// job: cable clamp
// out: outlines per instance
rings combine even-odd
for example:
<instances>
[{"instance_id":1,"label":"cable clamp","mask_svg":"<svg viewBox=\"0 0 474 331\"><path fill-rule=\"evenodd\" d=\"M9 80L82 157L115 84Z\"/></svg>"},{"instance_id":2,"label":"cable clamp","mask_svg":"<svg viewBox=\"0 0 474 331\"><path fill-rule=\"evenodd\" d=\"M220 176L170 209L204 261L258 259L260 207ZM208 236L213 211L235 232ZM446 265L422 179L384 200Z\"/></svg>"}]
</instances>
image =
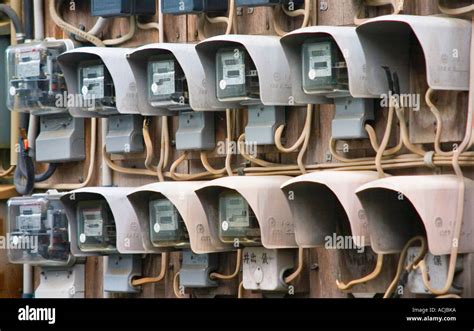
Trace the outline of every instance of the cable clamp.
<instances>
[{"instance_id":1,"label":"cable clamp","mask_svg":"<svg viewBox=\"0 0 474 331\"><path fill-rule=\"evenodd\" d=\"M429 151L424 154L424 162L426 166L432 169L436 169L436 165L434 164L434 160L435 152L433 151Z\"/></svg>"}]
</instances>

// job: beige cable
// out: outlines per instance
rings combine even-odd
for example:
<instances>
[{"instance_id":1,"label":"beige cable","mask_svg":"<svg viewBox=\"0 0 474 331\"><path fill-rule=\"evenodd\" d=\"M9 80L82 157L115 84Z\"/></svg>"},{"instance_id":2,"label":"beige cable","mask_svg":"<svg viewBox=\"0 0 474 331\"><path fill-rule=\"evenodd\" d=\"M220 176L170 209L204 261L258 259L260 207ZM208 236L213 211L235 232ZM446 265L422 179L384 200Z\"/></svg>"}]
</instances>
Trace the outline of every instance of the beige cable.
<instances>
[{"instance_id":1,"label":"beige cable","mask_svg":"<svg viewBox=\"0 0 474 331\"><path fill-rule=\"evenodd\" d=\"M238 249L237 252L235 269L233 273L229 275L225 275L215 272L211 273L210 276L211 279L228 280L235 279L233 278L237 277L240 271L242 259L242 249Z\"/></svg>"},{"instance_id":2,"label":"beige cable","mask_svg":"<svg viewBox=\"0 0 474 331\"><path fill-rule=\"evenodd\" d=\"M411 153L416 154L422 156L424 156L426 152L421 148L411 143L408 132L408 129L407 124L405 118L405 109L403 108L396 107L395 109L397 117L399 121L400 127L400 136L402 140L403 144Z\"/></svg>"},{"instance_id":3,"label":"beige cable","mask_svg":"<svg viewBox=\"0 0 474 331\"><path fill-rule=\"evenodd\" d=\"M157 172L157 167L152 165L154 155L153 150L153 142L152 142L149 130L149 119L145 119L143 123L143 129L142 129L144 141L146 155L145 160L145 164L144 162L146 169L147 169L155 173Z\"/></svg>"},{"instance_id":4,"label":"beige cable","mask_svg":"<svg viewBox=\"0 0 474 331\"><path fill-rule=\"evenodd\" d=\"M286 5L277 6L274 8L273 15L273 24L275 31L278 36L285 36L288 32L283 29L279 23L278 20L281 15L279 14L282 12L290 17L294 17L303 16L303 21L300 28L308 27L311 19L311 13L312 5L311 0L304 0L304 8L295 10L287 10L284 6Z\"/></svg>"},{"instance_id":5,"label":"beige cable","mask_svg":"<svg viewBox=\"0 0 474 331\"><path fill-rule=\"evenodd\" d=\"M132 286L138 286L147 284L156 283L160 282L164 280L167 272L169 261L169 253L165 252L161 254L161 267L160 274L156 277L147 277L143 278L135 279L132 280Z\"/></svg>"},{"instance_id":6,"label":"beige cable","mask_svg":"<svg viewBox=\"0 0 474 331\"><path fill-rule=\"evenodd\" d=\"M230 146L231 141L233 141L232 127L236 121L232 121L232 113L230 109L227 109L226 112L227 133L226 142L226 154L227 156L225 162L225 168L228 176L233 176L233 172L231 163L232 159L231 155Z\"/></svg>"},{"instance_id":7,"label":"beige cable","mask_svg":"<svg viewBox=\"0 0 474 331\"><path fill-rule=\"evenodd\" d=\"M109 46L115 46L120 45L130 40L135 36L136 30L136 17L134 16L130 16L129 21L129 29L128 33L118 38L112 39L103 40L104 45Z\"/></svg>"},{"instance_id":8,"label":"beige cable","mask_svg":"<svg viewBox=\"0 0 474 331\"><path fill-rule=\"evenodd\" d=\"M162 116L162 133L161 137L160 156L159 162L157 168L157 175L160 182L163 182L165 177L164 170L167 166L169 161L169 156L170 142L168 122L168 116Z\"/></svg>"},{"instance_id":9,"label":"beige cable","mask_svg":"<svg viewBox=\"0 0 474 331\"><path fill-rule=\"evenodd\" d=\"M173 291L176 298L182 299L186 298L185 296L181 295L179 285L179 279L180 271L176 272L173 278Z\"/></svg>"},{"instance_id":10,"label":"beige cable","mask_svg":"<svg viewBox=\"0 0 474 331\"><path fill-rule=\"evenodd\" d=\"M244 287L243 286L243 282L242 280L239 284L238 289L238 299L239 299L243 298Z\"/></svg>"},{"instance_id":11,"label":"beige cable","mask_svg":"<svg viewBox=\"0 0 474 331\"><path fill-rule=\"evenodd\" d=\"M462 297L458 295L454 294L445 294L447 295L443 295L435 297L435 299L462 299Z\"/></svg>"},{"instance_id":12,"label":"beige cable","mask_svg":"<svg viewBox=\"0 0 474 331\"><path fill-rule=\"evenodd\" d=\"M424 257L427 251L427 243L425 238L421 236L417 236L409 240L405 245L400 254L396 274L394 278L389 286L386 291L383 298L390 298L396 289L401 277L404 268L409 273L417 263L418 264L420 260ZM421 243L420 251L417 257L407 266L405 266L405 261L407 256L408 250L416 241Z\"/></svg>"},{"instance_id":13,"label":"beige cable","mask_svg":"<svg viewBox=\"0 0 474 331\"><path fill-rule=\"evenodd\" d=\"M375 130L370 124L366 124L365 129L367 133L372 147L376 153L377 153L380 147L379 143L378 143L376 134ZM403 147L403 140L402 135L400 135L399 142L397 145L389 149L385 149L384 156L391 156L397 154ZM346 159L344 159L350 161L352 160ZM337 155L340 157L342 156Z\"/></svg>"},{"instance_id":14,"label":"beige cable","mask_svg":"<svg viewBox=\"0 0 474 331\"><path fill-rule=\"evenodd\" d=\"M60 28L66 33L71 33L79 37L88 41L96 46L101 47L105 47L105 44L98 38L93 35L81 30L66 22L62 19L58 13L60 12L60 8L62 0L49 0L49 11L51 18L56 25Z\"/></svg>"},{"instance_id":15,"label":"beige cable","mask_svg":"<svg viewBox=\"0 0 474 331\"><path fill-rule=\"evenodd\" d=\"M278 150L283 153L291 153L296 151L304 142L307 132L311 130L312 119L314 111L314 106L309 104L307 107L306 117L304 126L303 131L300 136L294 144L290 147L284 147L281 141L283 132L285 128L285 125L282 125L277 128L275 132L275 144Z\"/></svg>"},{"instance_id":16,"label":"beige cable","mask_svg":"<svg viewBox=\"0 0 474 331\"><path fill-rule=\"evenodd\" d=\"M375 163L377 168L378 173L381 178L385 177L385 174L383 169L382 160L384 152L388 145L391 133L394 115L394 107L389 107L389 110L385 132L379 149L377 152L375 159Z\"/></svg>"},{"instance_id":17,"label":"beige cable","mask_svg":"<svg viewBox=\"0 0 474 331\"><path fill-rule=\"evenodd\" d=\"M91 136L90 149L89 160L88 173L86 178L83 183L77 184L46 184L48 183L35 184L35 189L45 189L68 190L73 190L82 188L88 186L92 179L94 172L96 158L97 146L97 128L98 118L91 118Z\"/></svg>"},{"instance_id":18,"label":"beige cable","mask_svg":"<svg viewBox=\"0 0 474 331\"><path fill-rule=\"evenodd\" d=\"M301 273L303 269L304 263L304 248L300 247L298 249L298 263L297 268L293 273L284 278L285 283L289 284L290 283L298 277Z\"/></svg>"},{"instance_id":19,"label":"beige cable","mask_svg":"<svg viewBox=\"0 0 474 331\"><path fill-rule=\"evenodd\" d=\"M362 278L355 280L353 280L346 284L337 280L336 279L336 284L339 290L346 290L350 289L355 286L361 284L366 283L378 277L382 271L384 256L383 254L378 254L377 256L377 260L375 269L368 275Z\"/></svg>"},{"instance_id":20,"label":"beige cable","mask_svg":"<svg viewBox=\"0 0 474 331\"><path fill-rule=\"evenodd\" d=\"M141 176L145 176L156 177L156 172L152 171L148 169L140 169L124 167L116 164L116 163L112 161L110 157L106 151L106 145L104 144L102 148L103 157L106 162L107 166L115 172L126 175Z\"/></svg>"},{"instance_id":21,"label":"beige cable","mask_svg":"<svg viewBox=\"0 0 474 331\"><path fill-rule=\"evenodd\" d=\"M8 169L4 170L1 174L0 172L0 178L3 178L8 176L12 174L14 171L16 167L17 166L11 165Z\"/></svg>"},{"instance_id":22,"label":"beige cable","mask_svg":"<svg viewBox=\"0 0 474 331\"><path fill-rule=\"evenodd\" d=\"M435 117L436 119L436 130L434 142L434 146L436 154L443 156L452 156L453 152L452 151L448 152L443 151L440 146L441 137L442 131L442 120L441 115L438 109L434 104L431 99L432 95L435 91L431 88L428 88L428 89L425 95L425 100L430 110Z\"/></svg>"},{"instance_id":23,"label":"beige cable","mask_svg":"<svg viewBox=\"0 0 474 331\"><path fill-rule=\"evenodd\" d=\"M457 16L461 15L472 14L474 11L474 4L469 5L464 7L452 8L444 6L442 1L440 0L438 2L438 7L440 11L444 14L452 16Z\"/></svg>"},{"instance_id":24,"label":"beige cable","mask_svg":"<svg viewBox=\"0 0 474 331\"><path fill-rule=\"evenodd\" d=\"M361 18L362 14L365 9L365 6L379 7L384 6L391 5L393 9L393 13L390 15L398 15L403 10L404 6L404 0L360 0L359 8L354 19L354 23L357 27L362 24L368 20L368 18Z\"/></svg>"},{"instance_id":25,"label":"beige cable","mask_svg":"<svg viewBox=\"0 0 474 331\"><path fill-rule=\"evenodd\" d=\"M229 0L229 9L227 17L210 17L205 13L199 14L198 25L198 39L201 40L207 39L205 32L205 28L206 22L213 24L226 24L226 30L224 34L227 35L232 33L237 33L236 14L236 7L235 0Z\"/></svg>"}]
</instances>

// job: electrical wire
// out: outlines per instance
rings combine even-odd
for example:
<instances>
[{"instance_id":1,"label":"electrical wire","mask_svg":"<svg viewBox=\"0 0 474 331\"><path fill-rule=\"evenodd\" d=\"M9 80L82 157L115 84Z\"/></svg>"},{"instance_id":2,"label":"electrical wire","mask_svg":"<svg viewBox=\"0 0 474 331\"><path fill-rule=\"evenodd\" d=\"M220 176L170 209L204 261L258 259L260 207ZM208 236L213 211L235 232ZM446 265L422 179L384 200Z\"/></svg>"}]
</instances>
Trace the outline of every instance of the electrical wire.
<instances>
[{"instance_id":1,"label":"electrical wire","mask_svg":"<svg viewBox=\"0 0 474 331\"><path fill-rule=\"evenodd\" d=\"M134 16L130 16L129 21L129 29L128 33L118 38L112 39L103 40L103 44L106 46L116 46L124 43L132 39L133 39L134 36L136 32L136 28L137 26L136 21L136 17Z\"/></svg>"},{"instance_id":2,"label":"electrical wire","mask_svg":"<svg viewBox=\"0 0 474 331\"><path fill-rule=\"evenodd\" d=\"M285 283L289 284L290 283L298 277L301 273L303 269L304 263L304 248L300 247L298 249L298 263L297 268L293 273L284 278Z\"/></svg>"},{"instance_id":3,"label":"electrical wire","mask_svg":"<svg viewBox=\"0 0 474 331\"><path fill-rule=\"evenodd\" d=\"M13 166L11 166L7 169L0 173L0 178L3 178L8 176L12 174L14 171L16 167L12 165Z\"/></svg>"},{"instance_id":4,"label":"electrical wire","mask_svg":"<svg viewBox=\"0 0 474 331\"><path fill-rule=\"evenodd\" d=\"M440 11L444 14L452 16L456 16L460 15L471 14L474 12L474 4L473 4L466 6L456 8L452 8L444 6L443 1L439 0L438 3L438 7ZM453 1L449 1L450 3Z\"/></svg>"},{"instance_id":5,"label":"electrical wire","mask_svg":"<svg viewBox=\"0 0 474 331\"><path fill-rule=\"evenodd\" d=\"M160 151L160 159L157 168L157 175L160 182L164 181L165 174L163 172L166 167L167 167L169 160L170 142L168 122L168 117L163 115L162 120L162 131Z\"/></svg>"},{"instance_id":6,"label":"electrical wire","mask_svg":"<svg viewBox=\"0 0 474 331\"><path fill-rule=\"evenodd\" d=\"M243 286L243 282L242 280L239 284L238 289L238 299L239 299L243 298L244 287Z\"/></svg>"},{"instance_id":7,"label":"electrical wire","mask_svg":"<svg viewBox=\"0 0 474 331\"><path fill-rule=\"evenodd\" d=\"M390 15L398 15L404 8L404 0L361 0L359 6L356 16L354 18L354 23L357 27L362 24L368 20L368 18L361 18L366 6L379 7L389 5L391 5L393 9L393 13Z\"/></svg>"},{"instance_id":8,"label":"electrical wire","mask_svg":"<svg viewBox=\"0 0 474 331\"><path fill-rule=\"evenodd\" d=\"M353 280L346 284L337 280L336 279L336 284L339 290L346 290L350 289L355 286L361 284L366 283L378 277L382 271L384 256L383 254L378 254L377 256L377 260L375 269L368 275L362 278L355 280Z\"/></svg>"},{"instance_id":9,"label":"electrical wire","mask_svg":"<svg viewBox=\"0 0 474 331\"><path fill-rule=\"evenodd\" d=\"M94 173L96 156L97 148L97 134L98 136L97 128L98 118L91 118L91 139L90 146L89 161L88 172L86 178L82 183L78 184L69 184L65 183L59 184L36 184L34 187L37 189L45 189L68 190L72 190L79 189L85 187L89 185L92 179Z\"/></svg>"},{"instance_id":10,"label":"electrical wire","mask_svg":"<svg viewBox=\"0 0 474 331\"><path fill-rule=\"evenodd\" d=\"M377 170L378 173L381 178L385 177L385 174L383 169L382 160L385 151L388 145L391 134L391 130L393 122L394 114L394 107L389 107L389 109L386 128L385 131L379 150L378 150L375 158L375 162Z\"/></svg>"},{"instance_id":11,"label":"electrical wire","mask_svg":"<svg viewBox=\"0 0 474 331\"><path fill-rule=\"evenodd\" d=\"M83 31L64 21L59 14L62 0L49 0L49 11L51 18L56 25L60 28L66 33L69 33L81 38L91 43L96 46L101 47L105 47L105 44L100 39L93 35L87 32Z\"/></svg>"},{"instance_id":12,"label":"electrical wire","mask_svg":"<svg viewBox=\"0 0 474 331\"><path fill-rule=\"evenodd\" d=\"M156 277L147 277L143 278L135 279L132 280L132 286L139 286L147 284L156 283L161 282L165 277L167 272L169 261L169 253L165 252L161 254L161 267L160 274Z\"/></svg>"},{"instance_id":13,"label":"electrical wire","mask_svg":"<svg viewBox=\"0 0 474 331\"><path fill-rule=\"evenodd\" d=\"M275 7L273 14L273 25L276 32L278 36L284 36L289 32L284 30L281 26L278 21L281 12L285 13L288 17L294 17L303 16L303 21L300 27L301 28L307 27L310 23L311 19L311 13L312 5L311 0L304 0L304 7L301 9L293 10L289 10L285 8L285 4L280 5Z\"/></svg>"},{"instance_id":14,"label":"electrical wire","mask_svg":"<svg viewBox=\"0 0 474 331\"><path fill-rule=\"evenodd\" d=\"M242 249L238 249L237 252L235 269L233 273L229 275L225 275L215 272L211 273L210 276L211 279L228 280L235 279L233 278L237 277L240 271L241 266L242 254Z\"/></svg>"},{"instance_id":15,"label":"electrical wire","mask_svg":"<svg viewBox=\"0 0 474 331\"><path fill-rule=\"evenodd\" d=\"M156 172L146 169L138 169L125 167L118 165L114 162L112 161L110 157L106 151L106 146L105 143L102 147L102 151L103 157L106 162L107 166L115 172L127 175L142 176L147 176L156 177Z\"/></svg>"},{"instance_id":16,"label":"electrical wire","mask_svg":"<svg viewBox=\"0 0 474 331\"><path fill-rule=\"evenodd\" d=\"M389 286L386 291L383 298L390 298L393 294L397 287L402 277L402 273L408 274L414 267L425 255L427 251L427 243L425 238L421 236L417 236L409 240L405 245L400 254L396 274L394 278ZM417 257L407 266L405 266L406 259L409 248L416 242L422 243L421 244L420 250Z\"/></svg>"},{"instance_id":17,"label":"electrical wire","mask_svg":"<svg viewBox=\"0 0 474 331\"><path fill-rule=\"evenodd\" d=\"M199 14L198 27L198 39L201 40L207 39L205 32L205 28L206 22L212 24L226 24L226 30L224 34L227 35L233 33L237 34L236 13L236 7L235 0L229 0L229 9L227 18L223 16L219 17L210 17L205 13Z\"/></svg>"},{"instance_id":18,"label":"electrical wire","mask_svg":"<svg viewBox=\"0 0 474 331\"><path fill-rule=\"evenodd\" d=\"M0 4L0 12L4 13L11 21L13 25L16 32L16 37L17 43L22 44L25 38L25 32L24 27L18 15L15 11L10 5L4 4Z\"/></svg>"},{"instance_id":19,"label":"electrical wire","mask_svg":"<svg viewBox=\"0 0 474 331\"><path fill-rule=\"evenodd\" d=\"M434 92L433 88L428 88L428 89L425 95L425 100L430 110L435 117L436 119L436 130L434 142L434 146L436 153L436 154L444 156L452 156L454 152L446 152L442 150L440 145L442 130L442 120L441 115L438 109L434 104L431 99L432 95Z\"/></svg>"}]
</instances>

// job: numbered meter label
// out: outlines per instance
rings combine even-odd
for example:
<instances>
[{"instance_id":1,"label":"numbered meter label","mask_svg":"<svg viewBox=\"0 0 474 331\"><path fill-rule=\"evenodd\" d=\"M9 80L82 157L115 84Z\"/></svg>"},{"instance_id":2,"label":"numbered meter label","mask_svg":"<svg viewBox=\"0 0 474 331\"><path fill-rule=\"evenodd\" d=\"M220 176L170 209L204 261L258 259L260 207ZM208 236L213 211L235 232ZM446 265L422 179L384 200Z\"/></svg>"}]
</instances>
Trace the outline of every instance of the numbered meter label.
<instances>
[{"instance_id":1,"label":"numbered meter label","mask_svg":"<svg viewBox=\"0 0 474 331\"><path fill-rule=\"evenodd\" d=\"M97 65L95 66L90 66L81 68L81 75L82 87L81 91L85 100L97 99L101 99L105 97L104 89L104 65Z\"/></svg>"},{"instance_id":2,"label":"numbered meter label","mask_svg":"<svg viewBox=\"0 0 474 331\"><path fill-rule=\"evenodd\" d=\"M227 86L244 85L245 83L245 65L243 56L243 52L239 50L233 51L228 51L221 54L222 61L223 65L223 79L219 82L219 86L223 91Z\"/></svg>"},{"instance_id":3,"label":"numbered meter label","mask_svg":"<svg viewBox=\"0 0 474 331\"><path fill-rule=\"evenodd\" d=\"M27 52L18 52L17 55L18 59L18 63L16 67L17 73L18 78L26 78L39 77L41 73L40 72L40 51L29 51Z\"/></svg>"},{"instance_id":4,"label":"numbered meter label","mask_svg":"<svg viewBox=\"0 0 474 331\"><path fill-rule=\"evenodd\" d=\"M175 64L173 60L165 60L167 61L152 62L153 79L153 83L151 85L151 90L154 96L161 96L170 95L176 92L175 79Z\"/></svg>"},{"instance_id":5,"label":"numbered meter label","mask_svg":"<svg viewBox=\"0 0 474 331\"><path fill-rule=\"evenodd\" d=\"M87 209L83 211L84 219L84 235L87 237L98 237L103 235L103 221L101 211L100 209Z\"/></svg>"},{"instance_id":6,"label":"numbered meter label","mask_svg":"<svg viewBox=\"0 0 474 331\"><path fill-rule=\"evenodd\" d=\"M249 214L248 209L248 205L245 200L241 197L237 196L238 197L227 197L225 205L226 211L226 219L222 223L222 230L226 231L233 228L241 228L250 226Z\"/></svg>"},{"instance_id":7,"label":"numbered meter label","mask_svg":"<svg viewBox=\"0 0 474 331\"><path fill-rule=\"evenodd\" d=\"M314 80L317 78L326 77L330 77L332 74L332 67L331 46L330 42L320 42L322 43L313 44L308 46L309 58L310 69L308 75L309 79Z\"/></svg>"},{"instance_id":8,"label":"numbered meter label","mask_svg":"<svg viewBox=\"0 0 474 331\"><path fill-rule=\"evenodd\" d=\"M20 214L18 217L18 229L24 232L37 231L41 231L41 218L42 214L40 205L29 205L27 206L20 206L19 211L20 209Z\"/></svg>"}]
</instances>

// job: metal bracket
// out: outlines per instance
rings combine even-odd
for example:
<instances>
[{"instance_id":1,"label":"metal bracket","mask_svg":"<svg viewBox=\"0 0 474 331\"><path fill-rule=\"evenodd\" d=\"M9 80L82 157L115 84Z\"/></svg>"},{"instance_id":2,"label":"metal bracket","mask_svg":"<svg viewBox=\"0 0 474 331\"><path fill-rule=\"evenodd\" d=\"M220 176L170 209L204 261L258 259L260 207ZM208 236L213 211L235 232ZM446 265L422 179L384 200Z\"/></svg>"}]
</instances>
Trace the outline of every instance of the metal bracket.
<instances>
[{"instance_id":1,"label":"metal bracket","mask_svg":"<svg viewBox=\"0 0 474 331\"><path fill-rule=\"evenodd\" d=\"M36 139L36 162L71 162L80 161L85 159L85 138L84 119L80 118L74 118L67 113L40 116L40 133Z\"/></svg>"},{"instance_id":2,"label":"metal bracket","mask_svg":"<svg viewBox=\"0 0 474 331\"><path fill-rule=\"evenodd\" d=\"M62 268L41 268L40 277L40 284L35 292L35 298L84 298L85 292L85 264L77 264L69 268L64 269Z\"/></svg>"},{"instance_id":3,"label":"metal bracket","mask_svg":"<svg viewBox=\"0 0 474 331\"><path fill-rule=\"evenodd\" d=\"M104 278L104 291L108 292L129 293L136 293L140 291L140 288L132 286L131 282L133 278L141 275L141 255L109 255Z\"/></svg>"},{"instance_id":4,"label":"metal bracket","mask_svg":"<svg viewBox=\"0 0 474 331\"><path fill-rule=\"evenodd\" d=\"M179 127L176 133L176 146L177 150L212 150L215 146L215 132L214 128L215 124L214 118L214 114L210 112L201 112L188 111L179 113Z\"/></svg>"},{"instance_id":5,"label":"metal bracket","mask_svg":"<svg viewBox=\"0 0 474 331\"><path fill-rule=\"evenodd\" d=\"M255 143L258 145L274 145L275 141L274 138L276 129L281 125L285 124L285 107L266 106L261 105L257 106L249 106L248 111L248 123L245 129L246 142Z\"/></svg>"},{"instance_id":6,"label":"metal bracket","mask_svg":"<svg viewBox=\"0 0 474 331\"><path fill-rule=\"evenodd\" d=\"M143 124L143 117L136 115L113 115L108 118L108 124L106 138L105 140L107 153L123 154L143 152L144 148L143 134L142 130Z\"/></svg>"},{"instance_id":7,"label":"metal bracket","mask_svg":"<svg viewBox=\"0 0 474 331\"><path fill-rule=\"evenodd\" d=\"M362 139L367 138L367 133L365 129L365 123L369 120L374 120L374 103L373 99L367 99L347 97L348 98L335 98L334 101L336 110L335 117L332 122L332 137L339 140L344 139Z\"/></svg>"},{"instance_id":8,"label":"metal bracket","mask_svg":"<svg viewBox=\"0 0 474 331\"><path fill-rule=\"evenodd\" d=\"M217 287L218 283L210 279L209 275L218 268L218 254L196 254L189 250L183 250L183 260L180 272L180 285L186 288L202 288Z\"/></svg>"}]
</instances>

